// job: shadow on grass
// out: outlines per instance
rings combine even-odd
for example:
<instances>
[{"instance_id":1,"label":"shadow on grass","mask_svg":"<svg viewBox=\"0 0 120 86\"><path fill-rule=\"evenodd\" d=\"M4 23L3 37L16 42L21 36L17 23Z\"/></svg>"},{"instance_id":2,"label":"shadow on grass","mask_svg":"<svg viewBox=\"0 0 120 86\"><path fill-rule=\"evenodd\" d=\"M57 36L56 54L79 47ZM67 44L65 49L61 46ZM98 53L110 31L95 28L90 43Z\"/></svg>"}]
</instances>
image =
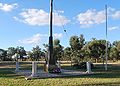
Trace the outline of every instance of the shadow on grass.
<instances>
[{"instance_id":1,"label":"shadow on grass","mask_svg":"<svg viewBox=\"0 0 120 86\"><path fill-rule=\"evenodd\" d=\"M19 79L23 76L18 75L13 71L16 69L12 68L0 68L0 78L13 78L17 79L18 77Z\"/></svg>"},{"instance_id":2,"label":"shadow on grass","mask_svg":"<svg viewBox=\"0 0 120 86\"><path fill-rule=\"evenodd\" d=\"M14 68L0 68L0 73L2 73L2 71L14 71L16 69Z\"/></svg>"},{"instance_id":3,"label":"shadow on grass","mask_svg":"<svg viewBox=\"0 0 120 86\"><path fill-rule=\"evenodd\" d=\"M25 77L19 75L13 74L8 74L6 75L0 75L0 78L7 78L14 79L12 78L17 79L21 79Z\"/></svg>"},{"instance_id":4,"label":"shadow on grass","mask_svg":"<svg viewBox=\"0 0 120 86\"><path fill-rule=\"evenodd\" d=\"M70 76L72 75L58 77L52 77L55 78L61 78L68 79L73 78L71 79L76 78L120 78L120 73L118 74L110 74L100 73L96 73L98 74L93 74L89 75L91 74L85 75L78 75Z\"/></svg>"},{"instance_id":5,"label":"shadow on grass","mask_svg":"<svg viewBox=\"0 0 120 86\"><path fill-rule=\"evenodd\" d=\"M24 77L25 76L18 75L10 71L6 71L10 73L8 74L0 74L0 78L4 78L15 79L23 79ZM4 71L5 73L7 72L5 71Z\"/></svg>"},{"instance_id":6,"label":"shadow on grass","mask_svg":"<svg viewBox=\"0 0 120 86\"><path fill-rule=\"evenodd\" d=\"M90 84L82 84L82 86L120 86L120 82L113 82L111 83L102 83Z\"/></svg>"}]
</instances>

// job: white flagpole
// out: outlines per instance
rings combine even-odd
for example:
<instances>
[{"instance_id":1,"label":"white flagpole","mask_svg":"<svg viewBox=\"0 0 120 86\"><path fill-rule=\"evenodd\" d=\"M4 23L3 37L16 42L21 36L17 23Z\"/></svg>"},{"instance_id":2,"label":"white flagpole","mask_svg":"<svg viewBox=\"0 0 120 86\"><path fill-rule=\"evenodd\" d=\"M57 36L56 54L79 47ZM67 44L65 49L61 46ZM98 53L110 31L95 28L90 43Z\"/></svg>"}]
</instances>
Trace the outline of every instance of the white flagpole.
<instances>
[{"instance_id":1,"label":"white flagpole","mask_svg":"<svg viewBox=\"0 0 120 86\"><path fill-rule=\"evenodd\" d=\"M107 5L105 5L105 9L106 21L106 61L105 68L106 72L108 69L107 65L108 57L108 47L107 38L108 40L107 33Z\"/></svg>"}]
</instances>

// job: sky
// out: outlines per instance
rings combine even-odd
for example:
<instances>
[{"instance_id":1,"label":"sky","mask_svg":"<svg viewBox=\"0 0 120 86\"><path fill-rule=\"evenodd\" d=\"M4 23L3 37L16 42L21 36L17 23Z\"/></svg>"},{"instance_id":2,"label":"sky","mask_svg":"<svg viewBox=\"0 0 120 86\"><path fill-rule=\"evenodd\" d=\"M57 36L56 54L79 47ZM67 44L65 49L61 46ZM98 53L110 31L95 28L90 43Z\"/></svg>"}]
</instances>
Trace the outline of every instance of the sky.
<instances>
[{"instance_id":1,"label":"sky","mask_svg":"<svg viewBox=\"0 0 120 86\"><path fill-rule=\"evenodd\" d=\"M60 39L61 44L65 47L69 46L69 40L71 36L80 36L80 34L83 34L86 40L86 41L90 41L92 38L101 39L106 39L106 35L105 20L106 20L105 13L105 5L107 5L108 22L108 26L107 30L108 32L108 36L107 40L111 42L118 40L120 40L120 4L119 6L120 0L52 0L54 1L53 16L53 35L54 39ZM37 45L39 45L43 50L43 44L48 44L49 36L49 24L50 0L0 0L0 48L5 49L9 48L7 47L12 47L23 46L26 50L30 50ZM67 31L65 33L64 29L65 30Z\"/></svg>"}]
</instances>

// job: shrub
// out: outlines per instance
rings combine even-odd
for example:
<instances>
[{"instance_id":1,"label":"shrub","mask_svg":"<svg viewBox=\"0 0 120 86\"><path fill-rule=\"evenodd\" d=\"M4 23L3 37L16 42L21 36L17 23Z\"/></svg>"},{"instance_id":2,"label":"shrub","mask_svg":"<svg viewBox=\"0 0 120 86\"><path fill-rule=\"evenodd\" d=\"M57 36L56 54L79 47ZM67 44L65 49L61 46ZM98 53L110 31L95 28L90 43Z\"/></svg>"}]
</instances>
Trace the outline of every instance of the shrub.
<instances>
[{"instance_id":1,"label":"shrub","mask_svg":"<svg viewBox=\"0 0 120 86\"><path fill-rule=\"evenodd\" d=\"M82 62L79 64L75 64L72 66L78 69L87 69L86 62ZM91 63L91 69L95 68L94 67L93 63Z\"/></svg>"}]
</instances>

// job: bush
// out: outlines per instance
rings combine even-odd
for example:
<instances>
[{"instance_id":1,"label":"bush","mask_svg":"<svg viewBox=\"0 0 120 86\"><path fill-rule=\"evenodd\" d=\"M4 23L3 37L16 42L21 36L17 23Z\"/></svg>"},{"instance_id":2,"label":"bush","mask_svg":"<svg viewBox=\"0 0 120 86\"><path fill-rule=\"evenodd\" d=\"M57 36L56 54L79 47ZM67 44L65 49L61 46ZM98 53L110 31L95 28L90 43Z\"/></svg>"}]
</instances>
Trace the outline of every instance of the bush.
<instances>
[{"instance_id":1,"label":"bush","mask_svg":"<svg viewBox=\"0 0 120 86\"><path fill-rule=\"evenodd\" d=\"M82 62L79 64L75 64L72 66L78 69L87 69L86 62ZM94 67L93 63L91 63L91 69L95 68Z\"/></svg>"}]
</instances>

